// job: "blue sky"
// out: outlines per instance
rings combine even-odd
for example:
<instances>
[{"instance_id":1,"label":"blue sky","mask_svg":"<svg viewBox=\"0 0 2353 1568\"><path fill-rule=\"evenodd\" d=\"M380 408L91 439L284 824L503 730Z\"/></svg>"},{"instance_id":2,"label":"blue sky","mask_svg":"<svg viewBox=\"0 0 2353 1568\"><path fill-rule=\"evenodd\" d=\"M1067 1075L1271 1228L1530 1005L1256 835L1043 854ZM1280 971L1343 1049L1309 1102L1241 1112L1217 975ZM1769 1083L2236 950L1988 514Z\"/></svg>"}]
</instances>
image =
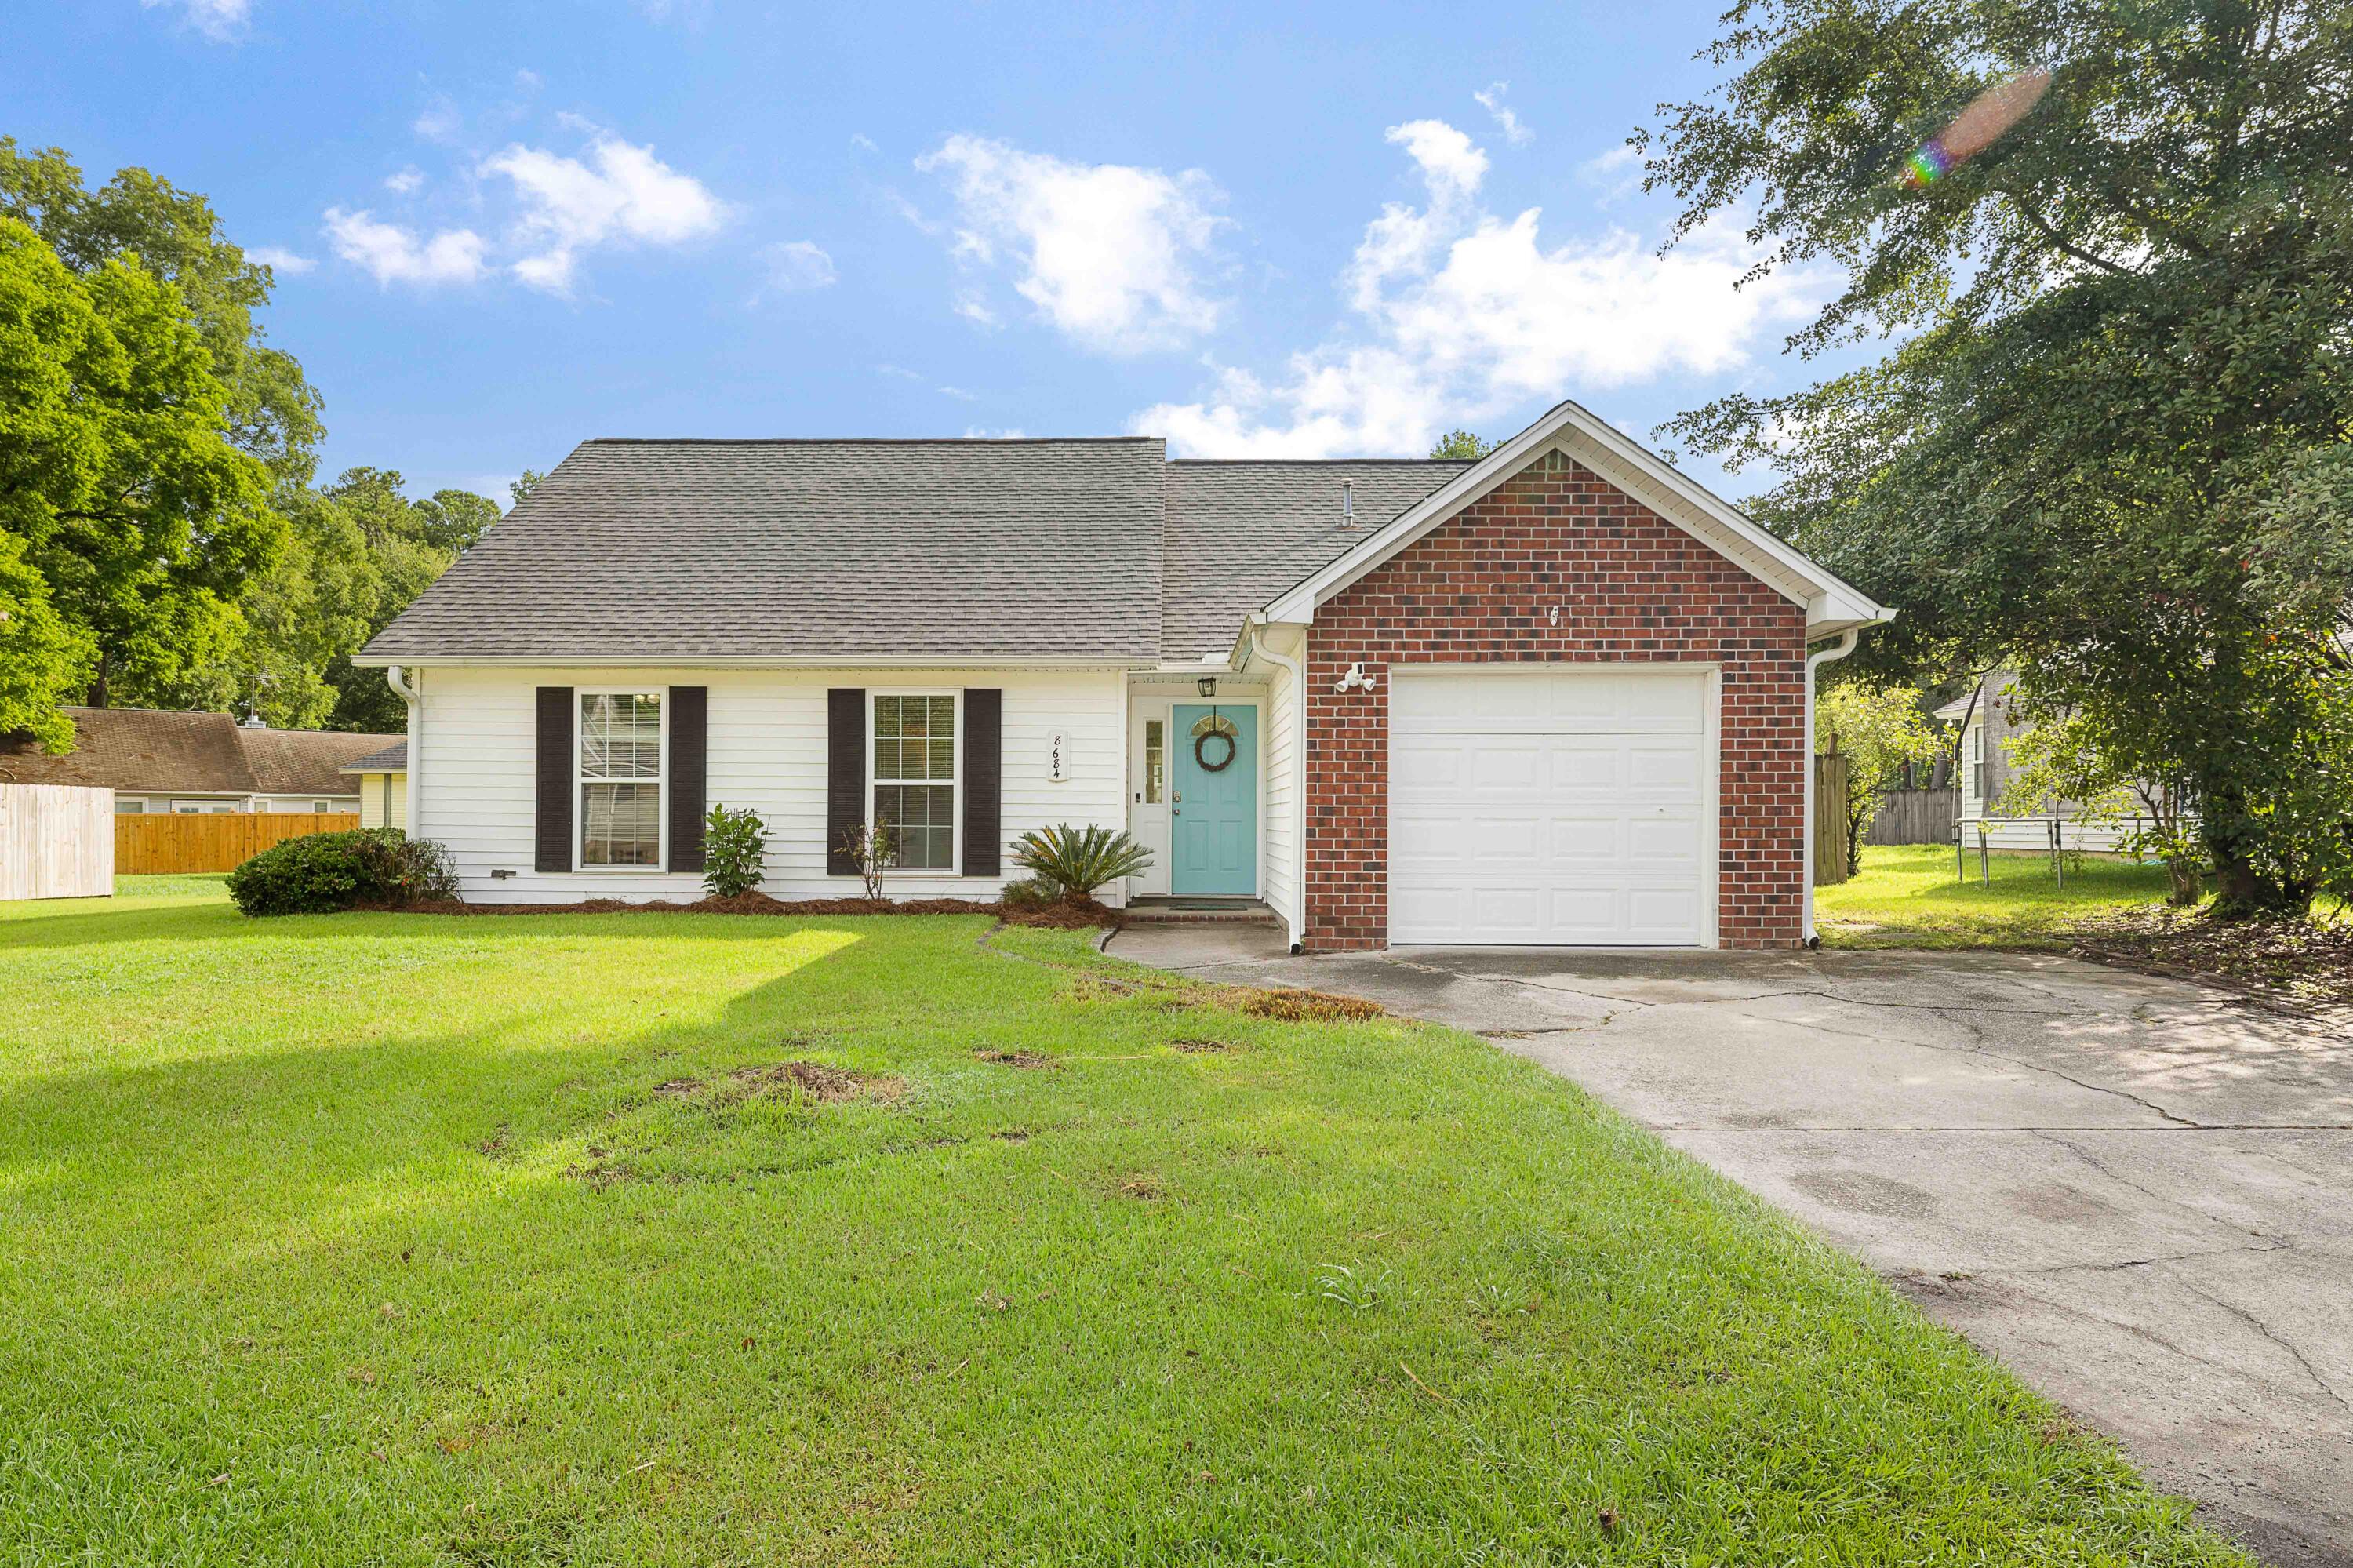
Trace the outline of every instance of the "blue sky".
<instances>
[{"instance_id":1,"label":"blue sky","mask_svg":"<svg viewBox=\"0 0 2353 1568\"><path fill-rule=\"evenodd\" d=\"M20 8L0 78L5 132L73 154L94 180L132 163L213 197L236 240L278 260L269 335L299 356L326 400L325 473L359 462L402 469L416 489L494 486L595 435L1163 434L1197 455L1418 454L1445 427L1506 434L1559 396L1574 396L1636 433L1725 388L1779 388L1801 374L1779 341L1822 291L1818 278L1731 289L1750 253L1736 233L1710 232L1662 261L1651 254L1668 209L1630 188L1620 144L1658 102L1702 92L1716 3L1628 6L1438 7L744 6L673 0L532 5L250 0L86 0Z\"/></svg>"}]
</instances>

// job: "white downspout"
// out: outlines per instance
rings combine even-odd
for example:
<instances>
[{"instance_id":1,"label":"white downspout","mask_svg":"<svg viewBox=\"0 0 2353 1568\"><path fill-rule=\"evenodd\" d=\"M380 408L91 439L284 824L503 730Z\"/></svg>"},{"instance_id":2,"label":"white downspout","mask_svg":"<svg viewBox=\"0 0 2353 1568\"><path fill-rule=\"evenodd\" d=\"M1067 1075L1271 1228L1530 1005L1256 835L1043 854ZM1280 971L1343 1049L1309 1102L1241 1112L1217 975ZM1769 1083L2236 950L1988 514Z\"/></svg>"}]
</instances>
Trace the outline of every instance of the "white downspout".
<instances>
[{"instance_id":1,"label":"white downspout","mask_svg":"<svg viewBox=\"0 0 2353 1568\"><path fill-rule=\"evenodd\" d=\"M404 774L405 832L408 839L421 839L419 771L424 719L420 692L409 683L400 664L387 665L386 677L389 687L407 706L407 765Z\"/></svg>"},{"instance_id":2,"label":"white downspout","mask_svg":"<svg viewBox=\"0 0 2353 1568\"><path fill-rule=\"evenodd\" d=\"M1806 948L1818 948L1820 940L1814 916L1816 823L1815 710L1817 673L1820 665L1844 658L1856 648L1861 627L1848 629L1834 645L1808 656L1805 686L1804 742L1804 818L1803 839L1804 865L1802 935Z\"/></svg>"},{"instance_id":3,"label":"white downspout","mask_svg":"<svg viewBox=\"0 0 2353 1568\"><path fill-rule=\"evenodd\" d=\"M1292 727L1293 843L1294 862L1289 909L1279 911L1285 923L1287 944L1293 953L1301 952L1303 942L1305 889L1308 860L1306 841L1306 726L1308 697L1303 667L1300 660L1270 648L1261 636L1261 625L1253 621L1247 630L1251 649L1288 674L1293 688Z\"/></svg>"}]
</instances>

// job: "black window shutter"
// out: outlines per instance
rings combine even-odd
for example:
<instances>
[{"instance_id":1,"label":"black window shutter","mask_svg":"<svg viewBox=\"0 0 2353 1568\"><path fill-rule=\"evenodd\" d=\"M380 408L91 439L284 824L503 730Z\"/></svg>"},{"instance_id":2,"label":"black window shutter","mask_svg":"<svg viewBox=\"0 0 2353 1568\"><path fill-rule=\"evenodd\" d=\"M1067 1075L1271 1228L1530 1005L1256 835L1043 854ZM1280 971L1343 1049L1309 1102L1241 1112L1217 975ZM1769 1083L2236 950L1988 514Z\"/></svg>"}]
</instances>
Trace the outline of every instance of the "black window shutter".
<instances>
[{"instance_id":1,"label":"black window shutter","mask_svg":"<svg viewBox=\"0 0 2353 1568\"><path fill-rule=\"evenodd\" d=\"M1001 868L1002 690L967 688L964 694L965 734L963 764L965 781L963 874L971 876L997 876Z\"/></svg>"},{"instance_id":2,"label":"black window shutter","mask_svg":"<svg viewBox=\"0 0 2353 1568\"><path fill-rule=\"evenodd\" d=\"M700 873L705 868L704 834L707 802L707 687L674 685L669 689L670 718L668 800L670 871Z\"/></svg>"},{"instance_id":3,"label":"black window shutter","mask_svg":"<svg viewBox=\"0 0 2353 1568\"><path fill-rule=\"evenodd\" d=\"M848 839L867 819L864 803L866 719L865 691L861 688L832 688L828 694L828 778L826 856L828 875L855 876L860 873L858 862L848 847Z\"/></svg>"},{"instance_id":4,"label":"black window shutter","mask_svg":"<svg viewBox=\"0 0 2353 1568\"><path fill-rule=\"evenodd\" d=\"M574 869L573 837L575 703L574 688L543 686L536 689L536 756L535 870L542 873L569 873Z\"/></svg>"}]
</instances>

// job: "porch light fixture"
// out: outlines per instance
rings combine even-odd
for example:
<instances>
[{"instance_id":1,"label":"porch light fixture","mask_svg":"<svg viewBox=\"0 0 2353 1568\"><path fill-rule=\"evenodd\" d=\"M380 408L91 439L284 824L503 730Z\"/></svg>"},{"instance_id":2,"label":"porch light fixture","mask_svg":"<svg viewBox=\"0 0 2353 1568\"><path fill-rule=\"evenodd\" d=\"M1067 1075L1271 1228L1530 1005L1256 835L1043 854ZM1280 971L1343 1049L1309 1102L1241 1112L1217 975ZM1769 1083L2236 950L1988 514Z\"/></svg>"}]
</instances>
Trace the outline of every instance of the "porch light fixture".
<instances>
[{"instance_id":1,"label":"porch light fixture","mask_svg":"<svg viewBox=\"0 0 2353 1568\"><path fill-rule=\"evenodd\" d=\"M1217 680L1213 677L1201 677L1197 682L1197 694L1203 697L1214 697L1217 694Z\"/></svg>"},{"instance_id":2,"label":"porch light fixture","mask_svg":"<svg viewBox=\"0 0 2353 1568\"><path fill-rule=\"evenodd\" d=\"M1335 685L1334 692L1344 694L1353 689L1361 689L1369 694L1377 688L1377 678L1366 673L1362 662L1354 662Z\"/></svg>"}]
</instances>

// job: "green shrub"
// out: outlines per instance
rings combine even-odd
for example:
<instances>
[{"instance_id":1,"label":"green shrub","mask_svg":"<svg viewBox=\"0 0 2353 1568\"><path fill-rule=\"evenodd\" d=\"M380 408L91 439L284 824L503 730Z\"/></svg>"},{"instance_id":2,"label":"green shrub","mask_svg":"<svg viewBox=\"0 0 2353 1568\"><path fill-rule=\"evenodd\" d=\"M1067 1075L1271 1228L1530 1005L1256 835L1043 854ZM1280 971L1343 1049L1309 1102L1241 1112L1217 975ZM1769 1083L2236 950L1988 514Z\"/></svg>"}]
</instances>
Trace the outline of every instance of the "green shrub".
<instances>
[{"instance_id":1,"label":"green shrub","mask_svg":"<svg viewBox=\"0 0 2353 1568\"><path fill-rule=\"evenodd\" d=\"M755 888L765 875L765 826L757 813L748 808L731 811L722 804L713 804L705 819L703 885L712 895L724 898L738 896Z\"/></svg>"},{"instance_id":2,"label":"green shrub","mask_svg":"<svg viewBox=\"0 0 2353 1568\"><path fill-rule=\"evenodd\" d=\"M1060 902L1063 896L1061 889L1058 885L1043 877L1034 875L1008 885L1000 895L1002 903L1014 908L1033 908L1043 907Z\"/></svg>"},{"instance_id":3,"label":"green shrub","mask_svg":"<svg viewBox=\"0 0 2353 1568\"><path fill-rule=\"evenodd\" d=\"M396 829L374 829L304 836L285 842L249 859L228 874L227 886L238 909L250 916L339 911L362 903L396 906L458 896L458 879L447 850L431 841L412 841Z\"/></svg>"},{"instance_id":4,"label":"green shrub","mask_svg":"<svg viewBox=\"0 0 2353 1568\"><path fill-rule=\"evenodd\" d=\"M1082 828L1064 823L1025 833L1015 842L1013 858L1018 865L1057 887L1065 895L1088 898L1103 884L1140 873L1151 864L1150 853L1127 833L1095 824Z\"/></svg>"}]
</instances>

